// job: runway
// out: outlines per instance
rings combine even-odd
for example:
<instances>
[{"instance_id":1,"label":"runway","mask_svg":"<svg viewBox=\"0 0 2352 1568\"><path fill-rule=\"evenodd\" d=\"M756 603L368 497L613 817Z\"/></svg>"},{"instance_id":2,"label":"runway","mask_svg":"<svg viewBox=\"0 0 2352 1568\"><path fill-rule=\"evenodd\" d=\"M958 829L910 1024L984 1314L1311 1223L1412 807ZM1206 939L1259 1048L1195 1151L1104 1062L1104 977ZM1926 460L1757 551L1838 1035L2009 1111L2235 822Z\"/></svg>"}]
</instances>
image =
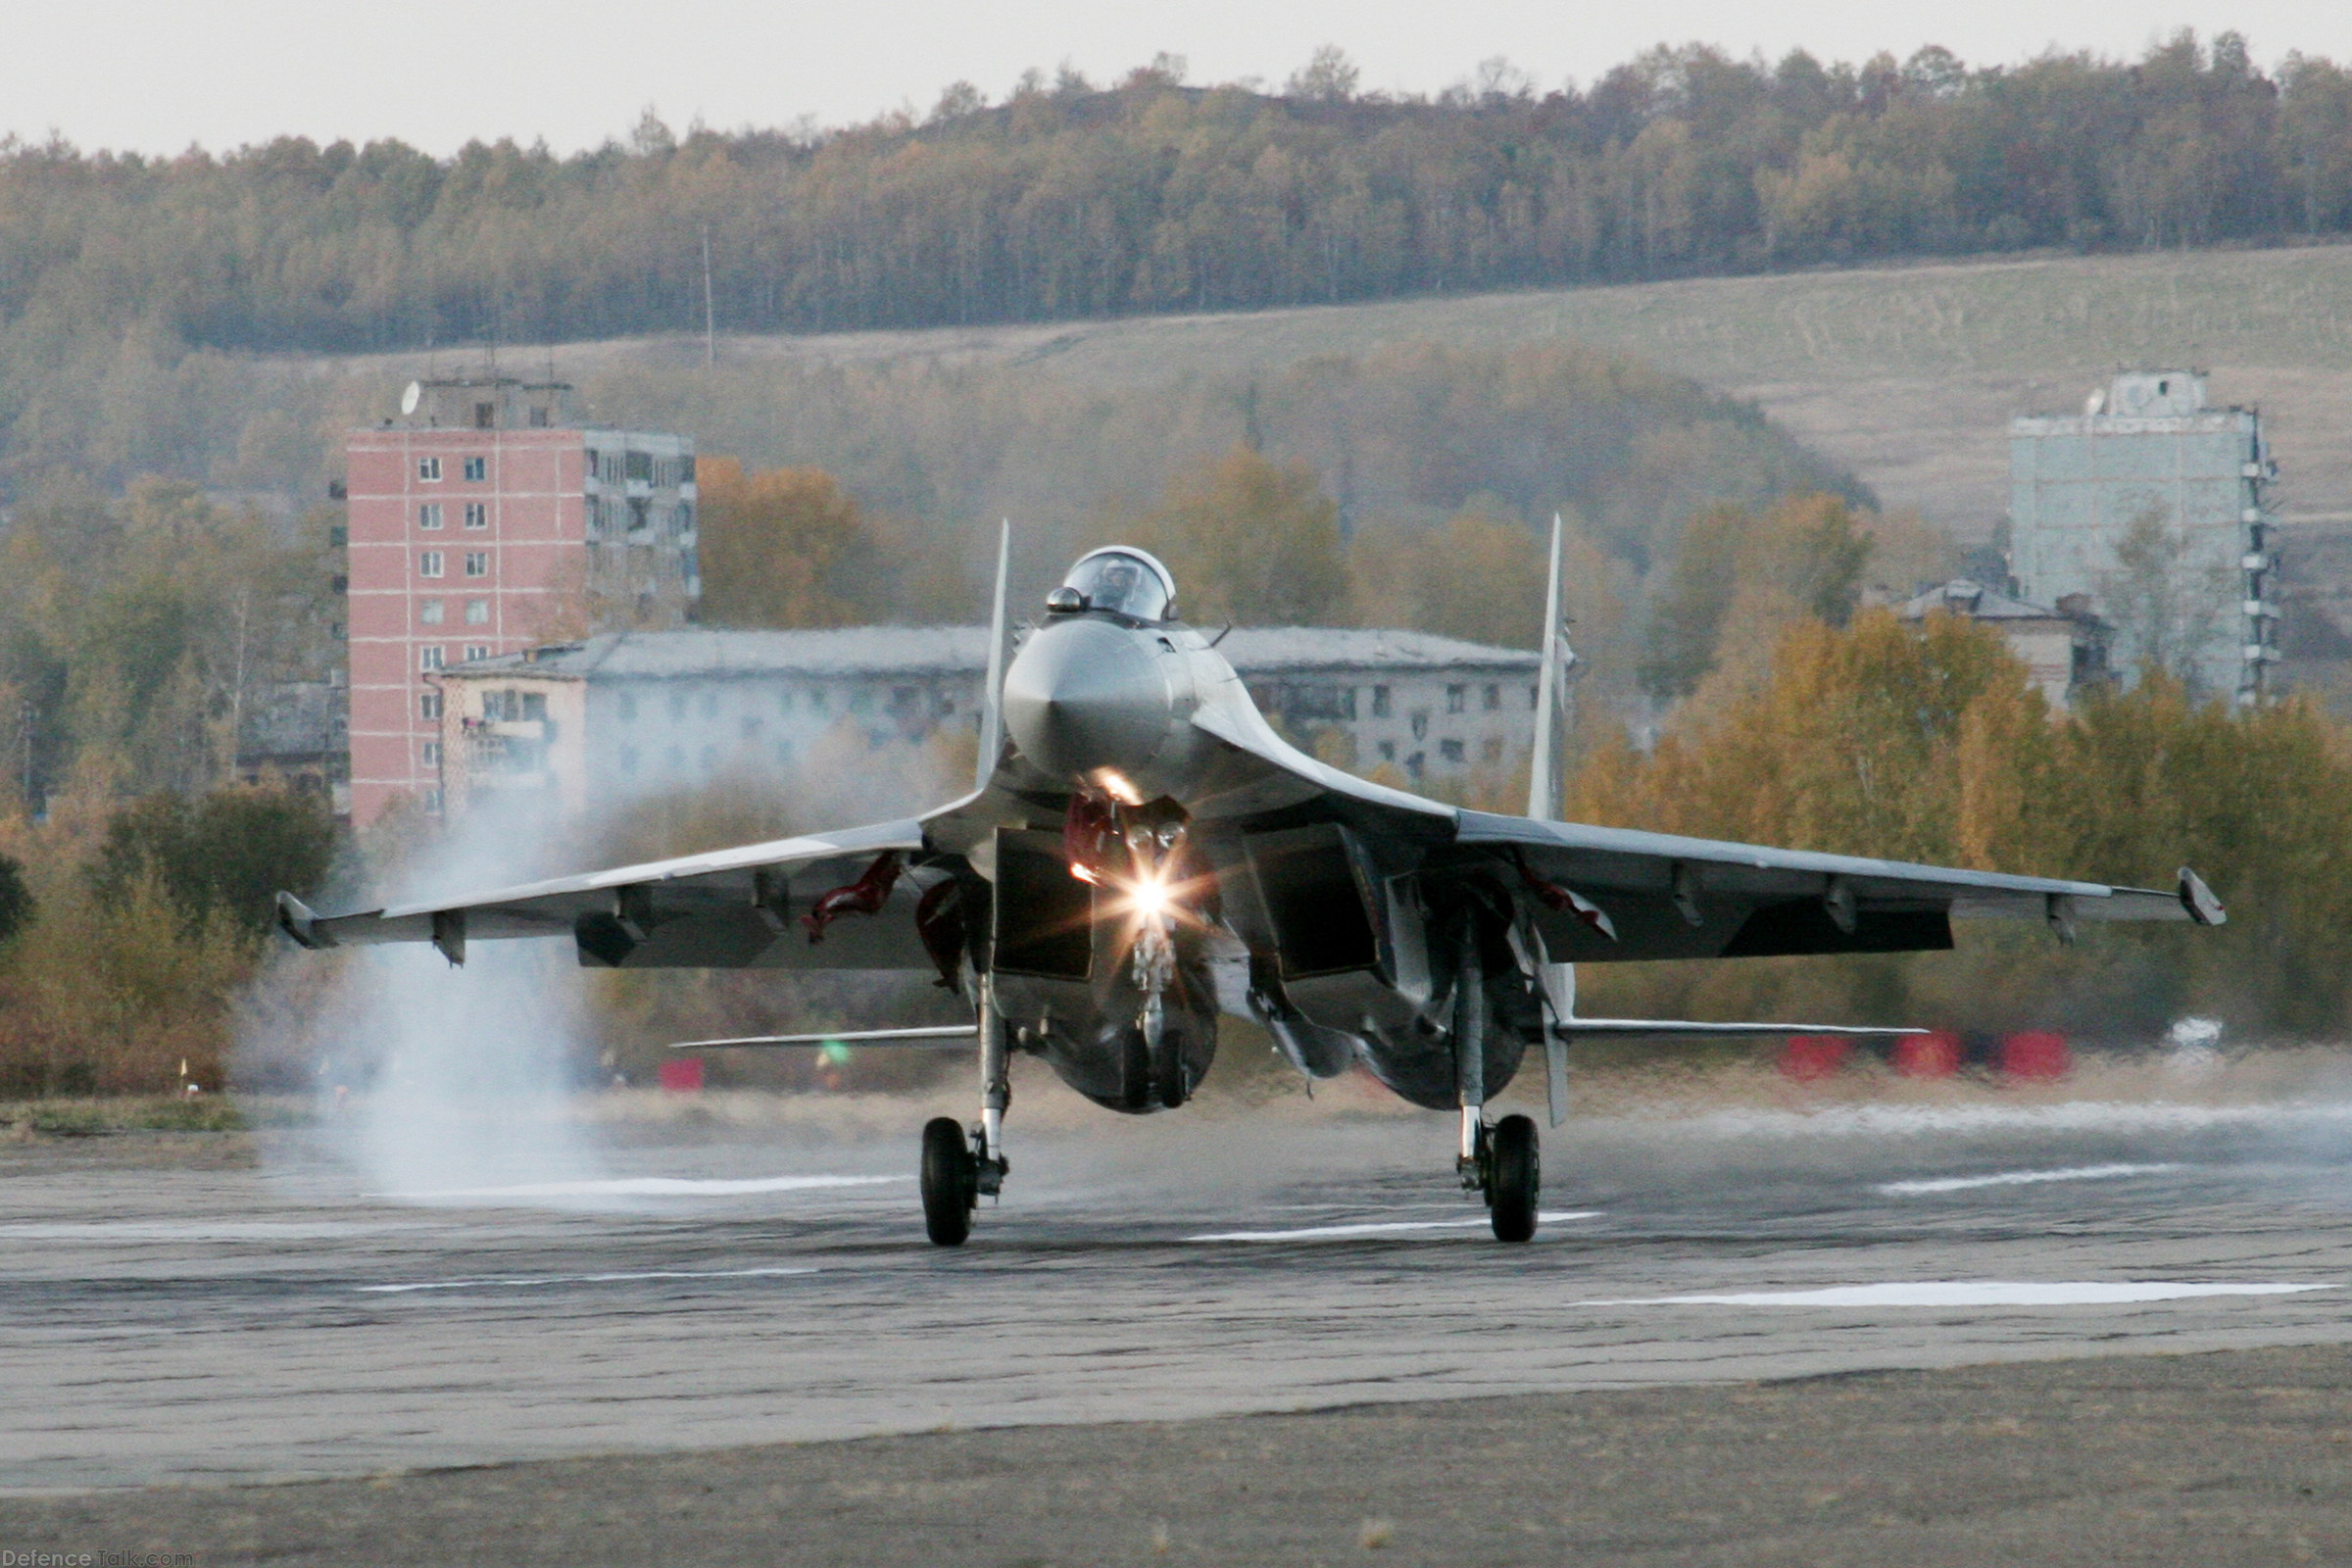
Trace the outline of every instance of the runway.
<instances>
[{"instance_id":1,"label":"runway","mask_svg":"<svg viewBox=\"0 0 2352 1568\"><path fill-rule=\"evenodd\" d=\"M2352 1102L2212 1106L1985 1100L1968 1104L1581 1118L1545 1139L1545 1224L1529 1247L1495 1245L1450 1175L1446 1117L1314 1113L1014 1118L1010 1188L960 1252L924 1245L909 1167L923 1105L906 1104L903 1137L715 1129L608 1149L604 1174L402 1200L371 1193L309 1132L146 1136L0 1144L0 1486L18 1493L376 1474L390 1470L995 1427L1138 1420L2126 1353L2340 1343L2352 1337Z\"/></svg>"}]
</instances>

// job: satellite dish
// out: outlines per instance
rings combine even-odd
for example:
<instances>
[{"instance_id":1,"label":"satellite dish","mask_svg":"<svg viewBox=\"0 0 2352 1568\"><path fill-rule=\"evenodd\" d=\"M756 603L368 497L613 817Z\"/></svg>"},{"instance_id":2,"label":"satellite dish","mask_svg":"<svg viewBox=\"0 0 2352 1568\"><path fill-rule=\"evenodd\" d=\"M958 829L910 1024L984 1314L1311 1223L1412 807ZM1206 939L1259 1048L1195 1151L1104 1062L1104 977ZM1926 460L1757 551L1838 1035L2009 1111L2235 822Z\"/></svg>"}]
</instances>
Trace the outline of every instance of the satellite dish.
<instances>
[{"instance_id":1,"label":"satellite dish","mask_svg":"<svg viewBox=\"0 0 2352 1568\"><path fill-rule=\"evenodd\" d=\"M413 380L406 388L402 396L400 408L403 416L411 416L415 414L421 400L422 390L421 382Z\"/></svg>"}]
</instances>

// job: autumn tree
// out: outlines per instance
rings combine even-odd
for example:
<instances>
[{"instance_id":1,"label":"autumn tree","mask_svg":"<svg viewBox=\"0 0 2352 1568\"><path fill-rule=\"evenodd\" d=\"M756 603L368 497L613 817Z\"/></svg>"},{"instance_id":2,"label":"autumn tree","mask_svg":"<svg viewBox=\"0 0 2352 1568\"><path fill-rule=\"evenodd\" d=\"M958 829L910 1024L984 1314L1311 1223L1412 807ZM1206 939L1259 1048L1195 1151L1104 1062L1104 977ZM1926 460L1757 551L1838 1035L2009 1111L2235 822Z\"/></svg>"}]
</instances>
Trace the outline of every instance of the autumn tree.
<instances>
[{"instance_id":1,"label":"autumn tree","mask_svg":"<svg viewBox=\"0 0 2352 1568\"><path fill-rule=\"evenodd\" d=\"M1221 458L1198 463L1176 475L1159 504L1136 521L1133 542L1152 550L1169 566L1177 581L1181 612L1196 622L1227 620L1255 625L1331 624L1346 614L1348 580L1336 507L1304 464L1279 464L1247 447L1237 447Z\"/></svg>"},{"instance_id":2,"label":"autumn tree","mask_svg":"<svg viewBox=\"0 0 2352 1568\"><path fill-rule=\"evenodd\" d=\"M703 611L707 619L721 626L777 627L837 626L872 617L886 597L874 530L856 503L829 473L811 466L747 471L740 463L724 457L705 459L699 466L702 524Z\"/></svg>"}]
</instances>

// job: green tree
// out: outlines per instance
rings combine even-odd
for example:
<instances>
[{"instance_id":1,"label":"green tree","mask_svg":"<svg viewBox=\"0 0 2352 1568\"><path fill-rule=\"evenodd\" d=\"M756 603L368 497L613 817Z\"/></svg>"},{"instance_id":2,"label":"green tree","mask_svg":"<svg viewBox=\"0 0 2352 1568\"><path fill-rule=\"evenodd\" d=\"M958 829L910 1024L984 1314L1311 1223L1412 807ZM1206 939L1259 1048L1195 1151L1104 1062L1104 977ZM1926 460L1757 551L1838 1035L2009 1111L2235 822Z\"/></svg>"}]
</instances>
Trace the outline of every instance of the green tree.
<instances>
[{"instance_id":1,"label":"green tree","mask_svg":"<svg viewBox=\"0 0 2352 1568\"><path fill-rule=\"evenodd\" d=\"M334 821L318 801L293 793L237 787L215 791L194 802L172 794L155 794L124 808L110 818L88 873L91 887L103 903L120 903L152 881L194 927L216 913L256 934L268 930L274 921L274 896L280 890L307 897L324 881L337 847Z\"/></svg>"},{"instance_id":2,"label":"green tree","mask_svg":"<svg viewBox=\"0 0 2352 1568\"><path fill-rule=\"evenodd\" d=\"M1752 623L1769 627L1802 615L1833 625L1842 624L1854 611L1873 544L1865 522L1841 497L1816 494L1787 498L1758 515L1731 506L1709 509L1687 523L1666 584L1653 605L1642 676L1644 686L1660 697L1689 696L1715 666L1725 634L1745 609Z\"/></svg>"}]
</instances>

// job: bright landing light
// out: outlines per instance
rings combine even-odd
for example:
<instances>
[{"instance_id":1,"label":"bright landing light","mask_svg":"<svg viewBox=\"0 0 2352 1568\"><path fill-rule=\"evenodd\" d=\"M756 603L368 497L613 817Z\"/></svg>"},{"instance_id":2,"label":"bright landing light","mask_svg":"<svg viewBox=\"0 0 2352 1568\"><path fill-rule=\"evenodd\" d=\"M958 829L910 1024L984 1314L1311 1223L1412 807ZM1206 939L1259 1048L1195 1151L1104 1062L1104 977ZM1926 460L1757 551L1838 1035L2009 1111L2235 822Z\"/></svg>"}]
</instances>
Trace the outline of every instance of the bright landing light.
<instances>
[{"instance_id":1,"label":"bright landing light","mask_svg":"<svg viewBox=\"0 0 2352 1568\"><path fill-rule=\"evenodd\" d=\"M1165 882L1155 876L1136 881L1130 889L1130 897L1133 909L1138 915L1148 919L1158 917L1167 911L1171 903L1169 890Z\"/></svg>"}]
</instances>

